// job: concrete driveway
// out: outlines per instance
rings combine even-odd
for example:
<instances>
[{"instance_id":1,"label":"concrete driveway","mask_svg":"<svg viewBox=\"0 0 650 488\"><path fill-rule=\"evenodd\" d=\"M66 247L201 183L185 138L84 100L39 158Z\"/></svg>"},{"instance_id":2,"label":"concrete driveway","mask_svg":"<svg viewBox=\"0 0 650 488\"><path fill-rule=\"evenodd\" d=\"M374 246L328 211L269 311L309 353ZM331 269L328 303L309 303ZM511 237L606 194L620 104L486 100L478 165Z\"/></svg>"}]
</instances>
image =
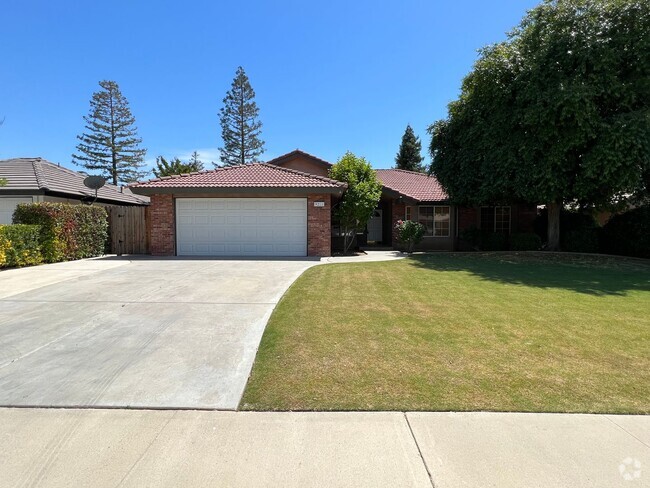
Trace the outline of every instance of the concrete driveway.
<instances>
[{"instance_id":1,"label":"concrete driveway","mask_svg":"<svg viewBox=\"0 0 650 488\"><path fill-rule=\"evenodd\" d=\"M275 305L292 282L307 268L319 262L312 260L228 260L109 257L0 272L0 406L122 407L235 409L241 397L266 323Z\"/></svg>"}]
</instances>

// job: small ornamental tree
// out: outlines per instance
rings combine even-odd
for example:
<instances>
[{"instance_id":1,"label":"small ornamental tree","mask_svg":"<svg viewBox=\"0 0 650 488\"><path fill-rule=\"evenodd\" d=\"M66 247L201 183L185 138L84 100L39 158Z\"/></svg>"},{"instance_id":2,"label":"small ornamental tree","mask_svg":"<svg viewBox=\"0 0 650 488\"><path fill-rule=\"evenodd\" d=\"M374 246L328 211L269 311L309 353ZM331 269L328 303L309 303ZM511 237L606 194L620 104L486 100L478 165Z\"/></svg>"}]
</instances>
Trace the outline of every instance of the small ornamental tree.
<instances>
[{"instance_id":1,"label":"small ornamental tree","mask_svg":"<svg viewBox=\"0 0 650 488\"><path fill-rule=\"evenodd\" d=\"M395 227L397 231L399 241L406 245L406 250L408 253L412 253L415 246L423 239L425 231L425 227L420 223L408 220L399 220Z\"/></svg>"},{"instance_id":2,"label":"small ornamental tree","mask_svg":"<svg viewBox=\"0 0 650 488\"><path fill-rule=\"evenodd\" d=\"M404 134L397 154L395 159L396 169L399 169L418 172L423 172L425 168L422 164L423 158L421 154L421 141L415 134L411 126L407 125L406 129Z\"/></svg>"},{"instance_id":3,"label":"small ornamental tree","mask_svg":"<svg viewBox=\"0 0 650 488\"><path fill-rule=\"evenodd\" d=\"M330 177L347 184L347 189L335 211L335 215L339 220L344 237L344 252L348 252L357 233L365 228L380 200L382 186L377 179L376 174L369 163L362 157L358 157L347 151L330 170Z\"/></svg>"}]
</instances>

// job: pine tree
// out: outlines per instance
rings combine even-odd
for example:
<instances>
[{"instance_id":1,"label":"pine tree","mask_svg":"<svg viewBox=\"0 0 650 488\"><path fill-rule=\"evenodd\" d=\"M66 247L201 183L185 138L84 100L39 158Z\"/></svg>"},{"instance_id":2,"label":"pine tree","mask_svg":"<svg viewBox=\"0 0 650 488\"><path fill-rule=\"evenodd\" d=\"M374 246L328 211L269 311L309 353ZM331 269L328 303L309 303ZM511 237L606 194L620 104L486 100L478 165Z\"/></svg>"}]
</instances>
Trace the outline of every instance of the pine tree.
<instances>
[{"instance_id":1,"label":"pine tree","mask_svg":"<svg viewBox=\"0 0 650 488\"><path fill-rule=\"evenodd\" d=\"M257 162L259 157L264 151L264 141L260 139L262 123L258 120L259 110L255 101L255 93L249 82L249 80L242 67L239 66L230 89L223 100L224 105L220 110L220 123L222 130L223 147L219 148L221 162L226 166Z\"/></svg>"},{"instance_id":2,"label":"pine tree","mask_svg":"<svg viewBox=\"0 0 650 488\"><path fill-rule=\"evenodd\" d=\"M81 141L76 147L78 153L72 155L73 163L93 172L98 172L115 185L122 183L135 181L144 177L149 172L144 169L145 165L144 160L146 149L139 148L142 141L138 136L134 118L130 110L127 99L123 96L116 82L107 80L98 82L102 89L92 95L89 113L84 117L86 132L76 137Z\"/></svg>"},{"instance_id":3,"label":"pine tree","mask_svg":"<svg viewBox=\"0 0 650 488\"><path fill-rule=\"evenodd\" d=\"M198 154L195 152L187 163L182 162L177 156L169 161L168 161L162 156L157 156L155 166L152 171L157 178L167 176L183 174L201 171L204 169L203 164L198 158ZM196 154L197 158L193 158Z\"/></svg>"},{"instance_id":4,"label":"pine tree","mask_svg":"<svg viewBox=\"0 0 650 488\"><path fill-rule=\"evenodd\" d=\"M421 155L421 141L415 134L409 123L406 128L397 154L395 160L397 169L419 172L424 172L425 168L423 167L422 162L424 159Z\"/></svg>"}]
</instances>

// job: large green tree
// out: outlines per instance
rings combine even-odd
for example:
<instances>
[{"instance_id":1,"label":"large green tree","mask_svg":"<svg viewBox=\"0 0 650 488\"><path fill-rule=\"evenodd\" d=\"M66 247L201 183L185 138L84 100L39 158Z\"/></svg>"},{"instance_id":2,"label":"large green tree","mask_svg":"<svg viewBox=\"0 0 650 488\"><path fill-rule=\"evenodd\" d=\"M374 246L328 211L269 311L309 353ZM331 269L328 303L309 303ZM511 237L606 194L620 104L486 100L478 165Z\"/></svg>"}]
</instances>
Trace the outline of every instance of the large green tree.
<instances>
[{"instance_id":1,"label":"large green tree","mask_svg":"<svg viewBox=\"0 0 650 488\"><path fill-rule=\"evenodd\" d=\"M422 163L424 159L421 154L421 142L418 136L417 137L409 123L406 128L401 141L400 147L395 159L396 167L398 169L419 172L423 172L425 169Z\"/></svg>"},{"instance_id":2,"label":"large green tree","mask_svg":"<svg viewBox=\"0 0 650 488\"><path fill-rule=\"evenodd\" d=\"M243 68L239 66L230 89L223 100L223 106L220 110L220 123L222 131L223 147L219 148L221 162L226 166L238 164L246 164L258 161L259 156L264 152L264 141L260 139L262 123L259 119L259 109L255 101L255 93Z\"/></svg>"},{"instance_id":3,"label":"large green tree","mask_svg":"<svg viewBox=\"0 0 650 488\"><path fill-rule=\"evenodd\" d=\"M169 161L162 156L157 156L155 166L152 171L157 178L160 178L166 176L176 175L200 171L204 169L203 163L198 158L198 153L194 152L188 162L183 162L177 157L173 158Z\"/></svg>"},{"instance_id":4,"label":"large green tree","mask_svg":"<svg viewBox=\"0 0 650 488\"><path fill-rule=\"evenodd\" d=\"M93 94L90 103L90 112L84 117L86 131L77 137L80 141L76 147L77 153L72 155L73 163L83 167L90 172L98 172L115 185L135 181L143 177L149 172L145 170L144 158L147 150L140 147L142 140L137 134L134 117L131 112L127 99L123 96L116 82L106 80L99 82L101 89Z\"/></svg>"},{"instance_id":5,"label":"large green tree","mask_svg":"<svg viewBox=\"0 0 650 488\"><path fill-rule=\"evenodd\" d=\"M335 215L338 219L344 236L344 252L348 251L354 241L356 234L365 228L380 200L382 185L378 180L375 171L363 157L358 157L348 151L330 169L330 178L347 183L347 188L335 211Z\"/></svg>"},{"instance_id":6,"label":"large green tree","mask_svg":"<svg viewBox=\"0 0 650 488\"><path fill-rule=\"evenodd\" d=\"M448 118L430 125L432 165L430 169L447 189L452 199L460 204L482 204L518 200L546 204L549 214L548 249L559 248L559 216L562 206L572 202L581 205L604 205L627 195L647 192L650 173L650 12L650 2L639 0L547 0L529 12L506 41L483 49L471 73L464 79L460 98L450 104Z\"/></svg>"}]
</instances>

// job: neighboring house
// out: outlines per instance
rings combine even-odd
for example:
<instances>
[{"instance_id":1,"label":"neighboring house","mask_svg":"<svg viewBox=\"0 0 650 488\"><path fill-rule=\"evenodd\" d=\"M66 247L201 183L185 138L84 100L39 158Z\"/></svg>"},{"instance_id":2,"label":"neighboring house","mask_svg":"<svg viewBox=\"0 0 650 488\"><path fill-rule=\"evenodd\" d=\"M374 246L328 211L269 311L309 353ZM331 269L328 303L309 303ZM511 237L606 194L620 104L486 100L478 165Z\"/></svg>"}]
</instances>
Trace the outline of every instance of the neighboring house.
<instances>
[{"instance_id":1,"label":"neighboring house","mask_svg":"<svg viewBox=\"0 0 650 488\"><path fill-rule=\"evenodd\" d=\"M84 186L83 181L86 176L77 172L57 165L41 158L17 158L13 159L0 160L0 178L7 179L7 184L0 187L0 224L11 224L14 210L19 203L45 202L90 203L95 200L95 192ZM107 184L98 191L96 203L103 205L118 205L123 206L140 205L148 205L149 201L148 197L133 194L128 188Z\"/></svg>"},{"instance_id":2,"label":"neighboring house","mask_svg":"<svg viewBox=\"0 0 650 488\"><path fill-rule=\"evenodd\" d=\"M345 184L328 178L330 163L297 149L265 163L238 166L156 179L131 185L132 192L151 197L151 253L155 255L256 256L329 256L332 252L332 242L336 243L338 230L332 212L345 190ZM459 248L459 232L472 226L498 232L532 231L532 221L537 213L535 205L464 208L450 205L447 194L435 178L419 173L393 169L376 171L383 186L381 200L367 228L367 242L386 247L399 247L394 228L398 220L409 219L421 222L428 229L419 249L452 250Z\"/></svg>"}]
</instances>

